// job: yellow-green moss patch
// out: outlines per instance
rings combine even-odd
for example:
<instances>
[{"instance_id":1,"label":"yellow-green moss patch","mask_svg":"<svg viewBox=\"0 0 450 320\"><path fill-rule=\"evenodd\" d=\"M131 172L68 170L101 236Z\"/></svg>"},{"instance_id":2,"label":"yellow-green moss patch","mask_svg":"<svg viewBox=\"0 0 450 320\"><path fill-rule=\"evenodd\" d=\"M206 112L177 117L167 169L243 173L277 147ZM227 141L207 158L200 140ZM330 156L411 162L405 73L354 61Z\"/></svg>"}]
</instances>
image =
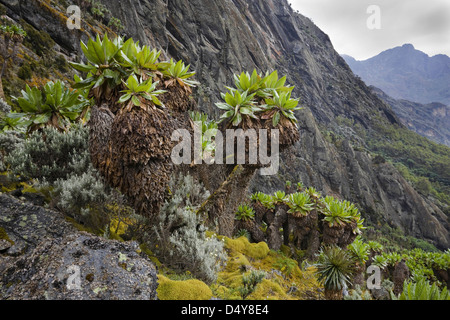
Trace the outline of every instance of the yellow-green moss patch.
<instances>
[{"instance_id":1,"label":"yellow-green moss patch","mask_svg":"<svg viewBox=\"0 0 450 320\"><path fill-rule=\"evenodd\" d=\"M294 298L288 295L282 287L281 285L274 281L266 279L264 279L256 288L255 292L250 295L247 299L256 300L289 300Z\"/></svg>"},{"instance_id":2,"label":"yellow-green moss patch","mask_svg":"<svg viewBox=\"0 0 450 320\"><path fill-rule=\"evenodd\" d=\"M5 240L11 243L11 245L14 245L14 241L11 240L6 232L6 230L4 228L0 227L0 239Z\"/></svg>"},{"instance_id":3,"label":"yellow-green moss patch","mask_svg":"<svg viewBox=\"0 0 450 320\"><path fill-rule=\"evenodd\" d=\"M256 259L261 259L265 258L268 254L270 250L266 242L254 243L250 243L248 239L244 236L236 239L225 238L226 242L226 247L230 249L244 254L251 258Z\"/></svg>"},{"instance_id":4,"label":"yellow-green moss patch","mask_svg":"<svg viewBox=\"0 0 450 320\"><path fill-rule=\"evenodd\" d=\"M223 238L228 255L228 260L225 267L219 272L217 282L210 286L215 296L222 299L229 300L242 299L239 289L243 285L242 280L243 275L253 270L262 270L266 272L266 277L257 287L255 291L245 299L255 300L281 300L304 299L320 299L320 293L322 289L315 276L313 267L302 271L296 261L290 258L282 252L277 252L270 250L265 242L255 243L250 243L246 237L241 237L236 239L232 239L218 235L219 239ZM284 265L289 266L289 272L282 270ZM290 248L286 247L284 251L289 254Z\"/></svg>"},{"instance_id":5,"label":"yellow-green moss patch","mask_svg":"<svg viewBox=\"0 0 450 320\"><path fill-rule=\"evenodd\" d=\"M159 300L208 300L212 298L212 292L210 288L203 282L199 280L195 279L186 280L182 281L175 281L168 278L162 275L158 275L159 285L157 291Z\"/></svg>"},{"instance_id":6,"label":"yellow-green moss patch","mask_svg":"<svg viewBox=\"0 0 450 320\"><path fill-rule=\"evenodd\" d=\"M148 247L145 243L140 245L140 250L145 254L146 254L149 259L159 268L163 267L162 266L162 264L157 258L154 254Z\"/></svg>"},{"instance_id":7,"label":"yellow-green moss patch","mask_svg":"<svg viewBox=\"0 0 450 320\"><path fill-rule=\"evenodd\" d=\"M21 184L23 187L22 193L28 193L35 194L39 192L37 189L30 185L26 183L21 183Z\"/></svg>"}]
</instances>

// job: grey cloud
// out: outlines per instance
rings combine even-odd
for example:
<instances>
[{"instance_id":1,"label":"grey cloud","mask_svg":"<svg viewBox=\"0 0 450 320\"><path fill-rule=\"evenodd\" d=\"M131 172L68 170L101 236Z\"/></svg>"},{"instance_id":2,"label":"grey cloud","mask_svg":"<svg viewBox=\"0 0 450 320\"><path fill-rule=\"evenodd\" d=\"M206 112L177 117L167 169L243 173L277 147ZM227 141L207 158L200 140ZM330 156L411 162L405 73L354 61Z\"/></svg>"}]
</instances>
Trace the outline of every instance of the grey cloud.
<instances>
[{"instance_id":1,"label":"grey cloud","mask_svg":"<svg viewBox=\"0 0 450 320\"><path fill-rule=\"evenodd\" d=\"M338 52L352 55L356 58L365 59L375 55L384 50L406 43L412 43L417 47L429 54L443 53L450 56L450 1L446 0L321 0L291 0L292 6L306 16L311 18L321 29L329 35L332 42ZM381 10L382 30L369 30L365 24L369 16L366 11L369 5L378 5Z\"/></svg>"}]
</instances>

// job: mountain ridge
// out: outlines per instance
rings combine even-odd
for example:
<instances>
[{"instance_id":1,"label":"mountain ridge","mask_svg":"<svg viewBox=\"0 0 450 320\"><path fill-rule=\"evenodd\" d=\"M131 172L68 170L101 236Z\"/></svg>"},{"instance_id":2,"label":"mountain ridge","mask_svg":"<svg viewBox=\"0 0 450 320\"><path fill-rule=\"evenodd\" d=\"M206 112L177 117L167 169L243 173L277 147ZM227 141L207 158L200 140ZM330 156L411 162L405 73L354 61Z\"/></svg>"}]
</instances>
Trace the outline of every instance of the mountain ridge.
<instances>
[{"instance_id":1,"label":"mountain ridge","mask_svg":"<svg viewBox=\"0 0 450 320\"><path fill-rule=\"evenodd\" d=\"M348 55L342 55L355 74L368 84L379 88L395 99L402 99L416 102L424 104L439 102L450 106L450 59L447 55L441 54L435 55L431 57L422 51L415 49L412 44L405 44L401 46L386 50L375 56L365 60L359 61Z\"/></svg>"},{"instance_id":2,"label":"mountain ridge","mask_svg":"<svg viewBox=\"0 0 450 320\"><path fill-rule=\"evenodd\" d=\"M391 106L402 122L406 126L410 129L431 140L448 146L450 147L450 133L448 125L450 122L450 107L438 102L426 104L422 104L402 99L395 99L389 96L380 89L373 86L370 86L374 93Z\"/></svg>"}]
</instances>

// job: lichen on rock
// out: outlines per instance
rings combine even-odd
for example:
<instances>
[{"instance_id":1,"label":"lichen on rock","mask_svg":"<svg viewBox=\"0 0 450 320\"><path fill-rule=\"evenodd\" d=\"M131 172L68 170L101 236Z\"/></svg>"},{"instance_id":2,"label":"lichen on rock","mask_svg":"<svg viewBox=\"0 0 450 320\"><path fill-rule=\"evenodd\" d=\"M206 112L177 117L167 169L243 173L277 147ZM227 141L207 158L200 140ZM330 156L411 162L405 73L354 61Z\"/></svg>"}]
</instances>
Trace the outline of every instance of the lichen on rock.
<instances>
[{"instance_id":1,"label":"lichen on rock","mask_svg":"<svg viewBox=\"0 0 450 320\"><path fill-rule=\"evenodd\" d=\"M141 251L137 242L123 242L101 238L85 232L79 232L64 219L59 213L19 201L6 195L0 195L0 221L2 237L11 245L4 251L0 251L0 299L21 300L26 299L75 300L110 300L114 299L125 300L153 300L157 298L156 289L158 285L155 265Z\"/></svg>"}]
</instances>

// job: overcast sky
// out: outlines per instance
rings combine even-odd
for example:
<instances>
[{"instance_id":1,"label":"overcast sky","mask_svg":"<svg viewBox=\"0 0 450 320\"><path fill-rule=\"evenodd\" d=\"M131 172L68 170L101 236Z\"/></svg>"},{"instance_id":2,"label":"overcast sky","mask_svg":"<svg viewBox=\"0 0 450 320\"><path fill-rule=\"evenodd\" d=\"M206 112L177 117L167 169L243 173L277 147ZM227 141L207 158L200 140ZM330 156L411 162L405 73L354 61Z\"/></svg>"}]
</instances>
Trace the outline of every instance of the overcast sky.
<instances>
[{"instance_id":1,"label":"overcast sky","mask_svg":"<svg viewBox=\"0 0 450 320\"><path fill-rule=\"evenodd\" d=\"M450 56L450 0L288 0L294 9L311 19L321 29L328 34L337 52L341 54L347 54L359 60L364 60L374 56L387 49L409 43L413 44L415 48L424 52L431 56L438 54L445 54ZM375 5L379 8L380 24L380 29L369 29L368 22L371 28L376 27L376 11L366 12L371 5Z\"/></svg>"}]
</instances>

